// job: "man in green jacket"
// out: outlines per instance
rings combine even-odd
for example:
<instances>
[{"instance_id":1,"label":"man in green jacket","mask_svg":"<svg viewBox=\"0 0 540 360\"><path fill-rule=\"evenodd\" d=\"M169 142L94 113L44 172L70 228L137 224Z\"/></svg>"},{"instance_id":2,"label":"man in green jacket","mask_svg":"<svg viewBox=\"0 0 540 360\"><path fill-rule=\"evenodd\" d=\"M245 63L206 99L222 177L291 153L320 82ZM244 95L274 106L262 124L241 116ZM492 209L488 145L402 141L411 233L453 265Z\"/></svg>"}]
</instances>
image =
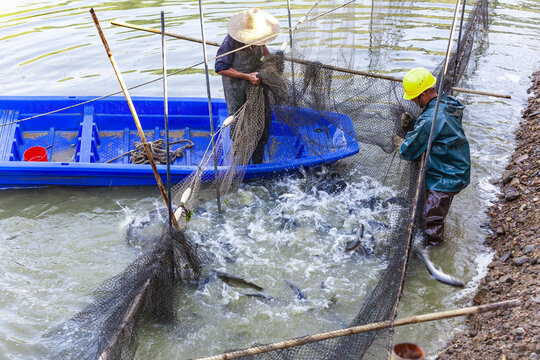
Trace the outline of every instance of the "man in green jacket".
<instances>
[{"instance_id":1,"label":"man in green jacket","mask_svg":"<svg viewBox=\"0 0 540 360\"><path fill-rule=\"evenodd\" d=\"M444 220L449 210L453 197L470 183L470 171L471 167L469 145L462 126L462 120L464 105L458 100L451 96L441 95L426 176L426 185L425 204L423 214L425 222L425 232L427 244L438 245L442 243L444 230ZM404 99L411 100L422 109L422 113L414 123L414 128L408 132L405 139L394 137L394 143L399 149L400 156L406 160L414 160L418 158L426 151L436 105L437 92L434 87L436 80L428 70L423 68L416 68L409 71L403 79ZM403 116L400 124L404 127L409 127L413 117Z\"/></svg>"}]
</instances>

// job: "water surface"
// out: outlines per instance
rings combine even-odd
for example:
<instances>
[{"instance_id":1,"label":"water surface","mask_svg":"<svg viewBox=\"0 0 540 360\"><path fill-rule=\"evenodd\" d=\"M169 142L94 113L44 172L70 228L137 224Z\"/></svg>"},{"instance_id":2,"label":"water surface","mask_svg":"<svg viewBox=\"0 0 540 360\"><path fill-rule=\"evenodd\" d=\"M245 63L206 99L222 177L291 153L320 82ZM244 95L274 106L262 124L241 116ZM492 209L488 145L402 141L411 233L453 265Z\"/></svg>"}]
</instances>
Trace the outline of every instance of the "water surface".
<instances>
[{"instance_id":1,"label":"water surface","mask_svg":"<svg viewBox=\"0 0 540 360\"><path fill-rule=\"evenodd\" d=\"M340 327L336 312L347 322L357 311L352 304L355 296L362 297L385 265L384 259L342 254L342 246L354 236L358 222L373 219L385 221L384 214L368 210L360 214L349 214L350 200L360 200L368 194L382 198L393 196L392 191L366 180L351 186L339 197L304 193L297 179L283 179L281 183L246 186L229 204L230 214L223 223L213 226L211 203L197 220L202 230L193 236L205 237L218 255L214 267L257 281L281 302L274 304L242 296L242 292L212 281L205 288L182 297L178 312L187 321L171 326L143 326L137 358L187 358ZM36 345L43 334L74 315L92 300L91 293L102 281L122 271L136 256L138 251L125 243L125 226L130 220L159 206L158 192L152 188L110 188L70 189L52 188L0 191L0 352L6 358L30 359L44 357ZM485 233L481 226L487 220L483 210L493 201L496 189L491 184L504 167L513 149L513 129L517 126L530 82L528 77L538 66L540 26L540 4L536 1L507 0L491 2L489 31L469 65L463 87L512 94L511 100L474 95L457 95L467 106L463 124L470 141L473 166L471 185L456 198L447 220L447 245L433 252L433 261L467 282L467 288L458 290L433 282L421 264L411 261L399 317L464 306L484 273L491 254L482 244ZM10 1L0 0L0 34L0 92L5 95L102 95L120 90L88 12L93 5L128 86L154 79L160 74L161 52L159 36L111 26L108 21L116 19L159 28L159 12L165 9L168 31L200 38L197 1ZM436 67L443 59L454 3L445 1L388 1L380 4L385 9L376 21L370 19L371 4L359 1L356 13L354 60L356 69L402 75L412 66ZM226 34L226 21L233 13L255 5L272 12L284 26L287 21L286 1L226 2L204 2L207 38L219 42ZM399 328L395 340L417 342L432 356L463 322L463 318ZM169 79L169 96L206 96L203 66ZM171 39L168 44L169 69L179 69L202 61L201 45ZM161 96L161 82L134 90L132 96ZM300 301L282 280L288 280L300 286L308 295L309 303ZM312 4L306 0L293 4L293 19L299 19ZM212 96L223 97L220 77L211 75ZM327 303L336 290L339 300L334 306ZM283 34L269 47L275 50L285 38ZM287 225L292 216L297 225Z\"/></svg>"}]
</instances>

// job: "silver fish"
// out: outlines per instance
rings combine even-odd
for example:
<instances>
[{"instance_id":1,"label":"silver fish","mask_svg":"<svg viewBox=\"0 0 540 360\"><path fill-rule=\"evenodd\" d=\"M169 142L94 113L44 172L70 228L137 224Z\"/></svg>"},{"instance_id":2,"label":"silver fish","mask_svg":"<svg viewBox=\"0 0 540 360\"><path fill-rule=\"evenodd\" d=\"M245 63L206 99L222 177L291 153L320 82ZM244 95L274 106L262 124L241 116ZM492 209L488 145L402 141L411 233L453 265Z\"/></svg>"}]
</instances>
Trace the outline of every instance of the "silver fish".
<instances>
[{"instance_id":1,"label":"silver fish","mask_svg":"<svg viewBox=\"0 0 540 360\"><path fill-rule=\"evenodd\" d=\"M248 294L244 294L244 296L258 298L269 301L271 301L275 300L275 298L271 296L265 294L259 293L246 293Z\"/></svg>"},{"instance_id":2,"label":"silver fish","mask_svg":"<svg viewBox=\"0 0 540 360\"><path fill-rule=\"evenodd\" d=\"M296 295L299 300L303 300L307 299L307 298L301 289L295 285L290 282L286 280L284 280L285 283L292 289L293 289Z\"/></svg>"},{"instance_id":3,"label":"silver fish","mask_svg":"<svg viewBox=\"0 0 540 360\"><path fill-rule=\"evenodd\" d=\"M216 271L216 276L222 281L230 286L236 287L249 288L250 288L254 289L258 291L263 291L263 288L253 283L247 281L239 277L219 271Z\"/></svg>"},{"instance_id":4,"label":"silver fish","mask_svg":"<svg viewBox=\"0 0 540 360\"><path fill-rule=\"evenodd\" d=\"M435 267L435 265L430 261L428 252L426 247L420 246L414 246L412 250L415 255L424 263L432 277L436 280L442 283L453 286L460 287L464 287L464 282L456 277L449 275L445 273L441 270Z\"/></svg>"},{"instance_id":5,"label":"silver fish","mask_svg":"<svg viewBox=\"0 0 540 360\"><path fill-rule=\"evenodd\" d=\"M359 248L360 248L363 253L364 256L367 256L369 252L361 245L361 239L363 238L364 230L364 225L362 224L361 223L357 231L355 240L351 243L346 246L345 248L345 252L348 252L353 251Z\"/></svg>"}]
</instances>

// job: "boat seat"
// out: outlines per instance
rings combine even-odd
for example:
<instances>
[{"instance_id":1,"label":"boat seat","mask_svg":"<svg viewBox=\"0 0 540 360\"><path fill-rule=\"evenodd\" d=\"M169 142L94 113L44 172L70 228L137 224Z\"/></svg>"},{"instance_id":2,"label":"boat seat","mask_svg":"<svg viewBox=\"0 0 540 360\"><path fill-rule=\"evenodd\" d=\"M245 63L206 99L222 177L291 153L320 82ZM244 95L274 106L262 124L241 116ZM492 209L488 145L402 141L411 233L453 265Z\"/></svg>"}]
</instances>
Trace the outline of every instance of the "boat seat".
<instances>
[{"instance_id":1,"label":"boat seat","mask_svg":"<svg viewBox=\"0 0 540 360\"><path fill-rule=\"evenodd\" d=\"M83 120L80 124L77 145L75 155L75 162L90 162L92 163L99 162L100 158L98 150L98 147L101 143L97 127L94 121L94 106L88 105L84 107L84 113Z\"/></svg>"},{"instance_id":2,"label":"boat seat","mask_svg":"<svg viewBox=\"0 0 540 360\"><path fill-rule=\"evenodd\" d=\"M22 146L24 142L20 125L18 123L1 126L0 129L0 161L19 161L23 160ZM7 124L17 120L19 116L19 111L0 109L0 125Z\"/></svg>"}]
</instances>

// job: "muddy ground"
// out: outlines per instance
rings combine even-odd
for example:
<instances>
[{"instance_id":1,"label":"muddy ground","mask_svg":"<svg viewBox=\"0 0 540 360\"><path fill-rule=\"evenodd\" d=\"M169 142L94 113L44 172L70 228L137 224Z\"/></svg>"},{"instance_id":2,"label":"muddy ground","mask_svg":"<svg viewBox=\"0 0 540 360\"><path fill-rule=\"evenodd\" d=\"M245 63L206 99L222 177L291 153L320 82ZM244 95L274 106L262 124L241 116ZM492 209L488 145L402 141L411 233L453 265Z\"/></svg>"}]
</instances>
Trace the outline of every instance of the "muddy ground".
<instances>
[{"instance_id":1,"label":"muddy ground","mask_svg":"<svg viewBox=\"0 0 540 360\"><path fill-rule=\"evenodd\" d=\"M467 318L466 330L455 337L439 355L436 359L540 359L540 285L539 281L540 261L540 70L532 75L533 85L529 90L530 96L519 127L516 133L516 147L510 162L498 182L501 192L496 203L488 209L490 235L486 237L485 244L496 251L493 261L489 266L488 275L482 280L477 293L472 301L475 305L491 303L511 299L520 299L521 307L476 315Z\"/></svg>"}]
</instances>

